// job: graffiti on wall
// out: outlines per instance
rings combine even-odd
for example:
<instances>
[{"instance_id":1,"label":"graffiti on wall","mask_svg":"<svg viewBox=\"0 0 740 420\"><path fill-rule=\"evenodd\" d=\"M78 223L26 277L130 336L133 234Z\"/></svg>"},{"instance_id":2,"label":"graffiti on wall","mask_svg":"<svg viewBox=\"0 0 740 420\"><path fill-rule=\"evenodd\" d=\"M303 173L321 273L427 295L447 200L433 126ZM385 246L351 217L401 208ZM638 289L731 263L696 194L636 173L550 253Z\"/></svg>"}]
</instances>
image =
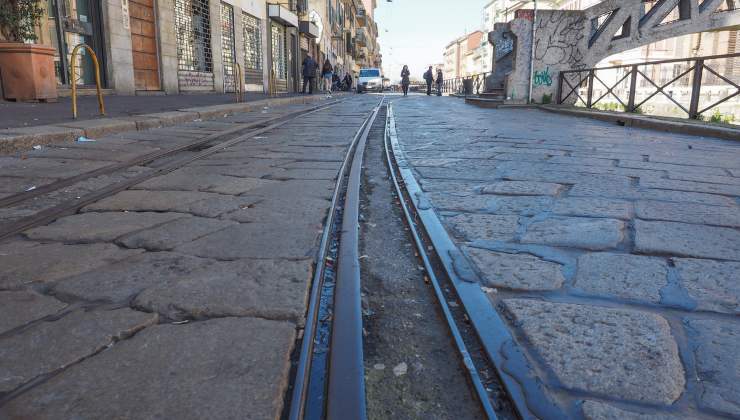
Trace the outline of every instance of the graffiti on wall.
<instances>
[{"instance_id":1,"label":"graffiti on wall","mask_svg":"<svg viewBox=\"0 0 740 420\"><path fill-rule=\"evenodd\" d=\"M500 38L495 41L495 57L497 60L505 56L513 51L514 44L513 39L509 38Z\"/></svg>"},{"instance_id":2,"label":"graffiti on wall","mask_svg":"<svg viewBox=\"0 0 740 420\"><path fill-rule=\"evenodd\" d=\"M584 45L585 31L585 17L581 14L561 13L547 13L542 19L538 20L537 37L535 44L535 60L541 65L557 67L581 68L585 66L583 62L584 56L580 46Z\"/></svg>"},{"instance_id":3,"label":"graffiti on wall","mask_svg":"<svg viewBox=\"0 0 740 420\"><path fill-rule=\"evenodd\" d=\"M545 70L535 71L534 76L534 86L551 86L553 81L551 76L549 66Z\"/></svg>"}]
</instances>

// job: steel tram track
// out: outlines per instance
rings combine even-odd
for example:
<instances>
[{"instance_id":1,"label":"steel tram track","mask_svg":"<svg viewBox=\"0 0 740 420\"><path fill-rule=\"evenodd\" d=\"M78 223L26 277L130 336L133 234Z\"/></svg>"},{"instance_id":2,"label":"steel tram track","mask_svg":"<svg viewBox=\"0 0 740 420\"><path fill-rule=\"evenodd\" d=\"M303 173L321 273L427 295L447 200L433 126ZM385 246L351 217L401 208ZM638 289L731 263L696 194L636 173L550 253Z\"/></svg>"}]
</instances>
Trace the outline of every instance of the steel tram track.
<instances>
[{"instance_id":1,"label":"steel tram track","mask_svg":"<svg viewBox=\"0 0 740 420\"><path fill-rule=\"evenodd\" d=\"M382 97L357 132L341 166L321 240L309 300L306 323L300 346L287 415L289 420L318 419L342 420L346 419L361 420L366 419L365 387L364 382L362 313L360 288L359 231L359 212L362 166L367 139L384 101Z\"/></svg>"},{"instance_id":2,"label":"steel tram track","mask_svg":"<svg viewBox=\"0 0 740 420\"><path fill-rule=\"evenodd\" d=\"M194 150L198 153L166 163L147 172L111 184L78 198L64 201L54 206L41 210L36 213L13 222L0 225L0 241L34 227L48 224L61 217L75 213L85 206L124 190L147 180L176 170L190 163L207 157L229 147L280 127L300 117L321 111L343 102L343 99L257 122L249 123L210 135L204 138L165 150L155 152L74 176L56 181L28 192L15 194L0 200L0 209L27 202L37 197L56 192L66 187L101 176L114 174L136 166L141 166L166 158L176 157L181 153Z\"/></svg>"}]
</instances>

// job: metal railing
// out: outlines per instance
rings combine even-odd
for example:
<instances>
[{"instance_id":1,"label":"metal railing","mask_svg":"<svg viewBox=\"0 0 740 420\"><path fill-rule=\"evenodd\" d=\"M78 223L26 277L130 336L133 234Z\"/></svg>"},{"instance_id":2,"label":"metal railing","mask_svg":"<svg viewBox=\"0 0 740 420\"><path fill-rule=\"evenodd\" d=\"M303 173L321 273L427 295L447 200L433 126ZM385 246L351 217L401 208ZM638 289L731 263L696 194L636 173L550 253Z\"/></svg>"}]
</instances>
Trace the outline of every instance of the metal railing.
<instances>
[{"instance_id":1,"label":"metal railing","mask_svg":"<svg viewBox=\"0 0 740 420\"><path fill-rule=\"evenodd\" d=\"M443 93L469 96L470 95L478 95L486 90L486 78L492 74L490 72L486 72L468 76L455 78L446 80L443 81Z\"/></svg>"},{"instance_id":2,"label":"metal railing","mask_svg":"<svg viewBox=\"0 0 740 420\"><path fill-rule=\"evenodd\" d=\"M717 107L736 97L740 98L740 53L731 54L646 62L634 64L595 68L571 70L560 72L557 96L557 104L568 104L590 108L618 110L633 113L653 113L662 114L644 109L653 98L663 100L662 108L670 108L678 114L685 113L690 119L700 119L707 118L705 113L713 109L719 112ZM617 102L608 102L612 98Z\"/></svg>"}]
</instances>

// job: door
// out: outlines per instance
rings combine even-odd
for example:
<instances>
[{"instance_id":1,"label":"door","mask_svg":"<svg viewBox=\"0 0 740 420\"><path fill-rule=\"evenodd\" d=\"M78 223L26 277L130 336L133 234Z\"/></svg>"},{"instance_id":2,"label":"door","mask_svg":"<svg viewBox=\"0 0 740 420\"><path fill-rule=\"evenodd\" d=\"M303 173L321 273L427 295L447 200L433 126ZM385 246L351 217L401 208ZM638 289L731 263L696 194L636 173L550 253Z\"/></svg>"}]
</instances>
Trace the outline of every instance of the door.
<instances>
[{"instance_id":1,"label":"door","mask_svg":"<svg viewBox=\"0 0 740 420\"><path fill-rule=\"evenodd\" d=\"M160 79L158 66L157 43L155 18L154 9L154 0L129 0L130 25L132 40L132 46L133 64L135 84L136 90L160 90Z\"/></svg>"}]
</instances>

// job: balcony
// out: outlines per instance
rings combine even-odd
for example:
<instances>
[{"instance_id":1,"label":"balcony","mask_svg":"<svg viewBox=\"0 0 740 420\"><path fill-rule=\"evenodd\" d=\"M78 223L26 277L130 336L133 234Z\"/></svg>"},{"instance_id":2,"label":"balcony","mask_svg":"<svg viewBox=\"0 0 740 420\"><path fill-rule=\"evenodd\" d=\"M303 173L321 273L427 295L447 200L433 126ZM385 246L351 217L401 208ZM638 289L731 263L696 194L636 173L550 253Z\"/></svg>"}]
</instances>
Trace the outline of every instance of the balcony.
<instances>
[{"instance_id":1,"label":"balcony","mask_svg":"<svg viewBox=\"0 0 740 420\"><path fill-rule=\"evenodd\" d=\"M364 8L361 8L357 10L356 17L357 26L360 27L364 27L367 23L367 17L366 12Z\"/></svg>"}]
</instances>

